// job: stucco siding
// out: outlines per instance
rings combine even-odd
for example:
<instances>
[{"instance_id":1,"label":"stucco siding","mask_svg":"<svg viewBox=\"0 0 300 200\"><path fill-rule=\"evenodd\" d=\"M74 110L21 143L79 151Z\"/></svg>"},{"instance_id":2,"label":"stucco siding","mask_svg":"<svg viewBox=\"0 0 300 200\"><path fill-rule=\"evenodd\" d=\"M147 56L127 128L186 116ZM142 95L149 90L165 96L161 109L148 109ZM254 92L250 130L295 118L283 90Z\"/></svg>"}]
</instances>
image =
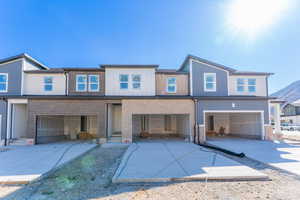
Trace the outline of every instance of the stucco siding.
<instances>
[{"instance_id":1,"label":"stucco siding","mask_svg":"<svg viewBox=\"0 0 300 200\"><path fill-rule=\"evenodd\" d=\"M193 96L227 96L228 94L228 72L224 70L201 63L194 61L192 61L192 72L191 76L192 78L192 82ZM204 73L215 73L216 75L216 91L214 92L208 92L204 90Z\"/></svg>"},{"instance_id":2,"label":"stucco siding","mask_svg":"<svg viewBox=\"0 0 300 200\"><path fill-rule=\"evenodd\" d=\"M61 73L59 74L35 74L25 73L24 76L24 94L29 95L65 95L66 93L66 79L65 75ZM52 77L53 79L53 90L51 91L44 91L44 78L47 77Z\"/></svg>"},{"instance_id":3,"label":"stucco siding","mask_svg":"<svg viewBox=\"0 0 300 200\"><path fill-rule=\"evenodd\" d=\"M263 96L267 96L267 83L266 76L239 76L235 75L233 76L229 76L229 84L228 82L229 95L248 95ZM245 87L245 91L243 92L241 92L237 91L237 80L238 78L242 78L246 80L250 78L252 78L256 79L256 92L250 92L249 93L248 88Z\"/></svg>"},{"instance_id":4,"label":"stucco siding","mask_svg":"<svg viewBox=\"0 0 300 200\"><path fill-rule=\"evenodd\" d=\"M9 62L4 64L0 64L0 73L7 73L8 75L8 87L7 92L0 92L0 95L21 95L22 81L22 69L23 61L24 60L20 59L13 62Z\"/></svg>"},{"instance_id":5,"label":"stucco siding","mask_svg":"<svg viewBox=\"0 0 300 200\"><path fill-rule=\"evenodd\" d=\"M265 124L269 124L269 104L267 100L235 100L237 101L229 100L202 100L198 101L198 123L203 125L204 121L204 111L215 111L213 110L220 111L259 111L257 112L262 111L264 112L264 122Z\"/></svg>"},{"instance_id":6,"label":"stucco siding","mask_svg":"<svg viewBox=\"0 0 300 200\"><path fill-rule=\"evenodd\" d=\"M105 94L109 96L111 95L124 96L154 96L155 94L155 69L153 68L139 68L141 69L133 68L106 68L105 75ZM128 74L129 81L128 82L128 89L120 89L120 85L119 80L121 74ZM141 75L141 88L139 89L133 89L132 86L132 75Z\"/></svg>"},{"instance_id":7,"label":"stucco siding","mask_svg":"<svg viewBox=\"0 0 300 200\"><path fill-rule=\"evenodd\" d=\"M103 96L105 93L105 72L97 71L70 71L68 74L68 94L71 95L79 95L77 96L84 95L89 95L93 96L95 95L100 96L98 95ZM79 75L77 74L90 75L99 75L99 91L97 92L90 92L88 91L84 92L80 92L76 91L76 75Z\"/></svg>"},{"instance_id":8,"label":"stucco siding","mask_svg":"<svg viewBox=\"0 0 300 200\"><path fill-rule=\"evenodd\" d=\"M188 75L186 74L156 74L156 94L159 95L188 95ZM174 93L168 93L167 90L167 81L168 77L176 77L176 92Z\"/></svg>"}]
</instances>

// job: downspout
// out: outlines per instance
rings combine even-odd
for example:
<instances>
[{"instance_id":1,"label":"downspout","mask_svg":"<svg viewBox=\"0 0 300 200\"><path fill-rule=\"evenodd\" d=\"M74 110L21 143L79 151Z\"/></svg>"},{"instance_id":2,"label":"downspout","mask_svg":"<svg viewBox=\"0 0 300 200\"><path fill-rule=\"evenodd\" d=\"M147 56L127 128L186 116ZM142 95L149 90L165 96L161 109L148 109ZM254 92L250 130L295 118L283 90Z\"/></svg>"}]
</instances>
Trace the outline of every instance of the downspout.
<instances>
[{"instance_id":1,"label":"downspout","mask_svg":"<svg viewBox=\"0 0 300 200\"><path fill-rule=\"evenodd\" d=\"M65 95L68 96L68 76L67 72L64 72L65 78L66 76L65 83Z\"/></svg>"},{"instance_id":2,"label":"downspout","mask_svg":"<svg viewBox=\"0 0 300 200\"><path fill-rule=\"evenodd\" d=\"M197 112L198 110L197 99L194 99L194 112L195 116L194 119L195 117L194 128L194 137L193 141L196 145L196 135L198 135L198 127L197 129L198 125L197 127L198 121L198 112Z\"/></svg>"},{"instance_id":3,"label":"downspout","mask_svg":"<svg viewBox=\"0 0 300 200\"><path fill-rule=\"evenodd\" d=\"M7 114L8 110L7 112L8 108L8 100L6 98L2 98L2 100L6 102L6 126L7 124ZM9 145L7 143L7 131L5 133L4 142L4 146L5 146ZM1 134L2 132L2 126L1 128ZM2 121L1 124L3 124ZM1 120L3 119L2 117ZM6 129L7 130L7 126Z\"/></svg>"}]
</instances>

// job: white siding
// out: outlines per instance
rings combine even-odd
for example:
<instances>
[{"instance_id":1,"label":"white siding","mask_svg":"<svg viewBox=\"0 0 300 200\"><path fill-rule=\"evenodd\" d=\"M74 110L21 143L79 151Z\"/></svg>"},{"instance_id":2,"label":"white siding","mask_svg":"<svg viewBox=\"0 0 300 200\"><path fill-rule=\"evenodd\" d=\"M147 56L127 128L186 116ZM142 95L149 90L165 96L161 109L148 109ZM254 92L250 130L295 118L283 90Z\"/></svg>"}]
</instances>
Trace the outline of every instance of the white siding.
<instances>
[{"instance_id":1,"label":"white siding","mask_svg":"<svg viewBox=\"0 0 300 200\"><path fill-rule=\"evenodd\" d=\"M66 78L64 74L50 74L52 73L46 74L34 74L25 73L24 78L24 94L29 95L65 95L66 89ZM51 91L44 91L44 77L53 77L53 90Z\"/></svg>"},{"instance_id":2,"label":"white siding","mask_svg":"<svg viewBox=\"0 0 300 200\"><path fill-rule=\"evenodd\" d=\"M39 68L33 64L29 62L25 59L24 60L24 71L31 70L40 70L40 68Z\"/></svg>"},{"instance_id":3,"label":"white siding","mask_svg":"<svg viewBox=\"0 0 300 200\"><path fill-rule=\"evenodd\" d=\"M248 95L263 96L267 96L267 87L266 76L239 76L233 75L235 76L229 76L228 87L229 91L229 95ZM237 80L238 78L242 78L247 79L252 78L256 79L256 92L248 92L247 88L246 87L244 92L238 92L237 89Z\"/></svg>"},{"instance_id":4,"label":"white siding","mask_svg":"<svg viewBox=\"0 0 300 200\"><path fill-rule=\"evenodd\" d=\"M135 68L106 68L105 73L105 94L109 96L109 95L126 96L143 96L141 95L150 96L154 96L155 94L155 69L153 68L143 68L139 69ZM129 85L128 89L120 89L119 78L120 74L128 74L129 76ZM141 76L141 88L139 89L133 89L132 86L132 75L134 75L135 74L140 74Z\"/></svg>"}]
</instances>

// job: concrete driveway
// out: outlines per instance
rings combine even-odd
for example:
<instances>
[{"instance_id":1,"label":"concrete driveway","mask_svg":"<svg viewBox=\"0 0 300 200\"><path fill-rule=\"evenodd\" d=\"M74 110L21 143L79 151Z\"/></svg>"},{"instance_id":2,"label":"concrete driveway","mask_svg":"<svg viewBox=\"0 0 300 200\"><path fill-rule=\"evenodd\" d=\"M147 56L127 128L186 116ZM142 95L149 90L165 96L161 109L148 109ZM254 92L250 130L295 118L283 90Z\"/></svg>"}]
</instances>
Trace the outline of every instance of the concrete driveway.
<instances>
[{"instance_id":1,"label":"concrete driveway","mask_svg":"<svg viewBox=\"0 0 300 200\"><path fill-rule=\"evenodd\" d=\"M239 153L243 152L249 157L262 162L298 175L300 175L300 142L284 141L286 142L276 142L256 140L247 139L229 138L214 139L216 138L208 140L208 143L230 150Z\"/></svg>"},{"instance_id":2,"label":"concrete driveway","mask_svg":"<svg viewBox=\"0 0 300 200\"><path fill-rule=\"evenodd\" d=\"M14 146L0 147L0 183L27 183L37 178L46 173L50 170L63 164L71 160L84 153L97 145L87 142L81 142L77 141L75 142L65 142L46 144L37 145L31 146Z\"/></svg>"},{"instance_id":3,"label":"concrete driveway","mask_svg":"<svg viewBox=\"0 0 300 200\"><path fill-rule=\"evenodd\" d=\"M159 140L161 141L147 142L140 142L130 145L125 154L120 165L113 178L113 182L123 183L126 182L163 182L177 180L205 180L209 179L220 180L239 180L244 179L248 180L255 179L264 179L268 177L265 174L243 165L223 156L220 155L192 143L187 143L183 141L177 141Z\"/></svg>"}]
</instances>

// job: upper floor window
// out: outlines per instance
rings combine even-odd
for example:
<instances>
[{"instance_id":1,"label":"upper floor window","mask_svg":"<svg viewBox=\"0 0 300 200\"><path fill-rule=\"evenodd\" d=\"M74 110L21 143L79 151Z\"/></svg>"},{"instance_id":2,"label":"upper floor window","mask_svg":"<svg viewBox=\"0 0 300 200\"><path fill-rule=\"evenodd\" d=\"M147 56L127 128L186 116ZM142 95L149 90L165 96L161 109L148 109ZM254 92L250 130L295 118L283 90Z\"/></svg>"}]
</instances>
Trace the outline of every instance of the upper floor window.
<instances>
[{"instance_id":1,"label":"upper floor window","mask_svg":"<svg viewBox=\"0 0 300 200\"><path fill-rule=\"evenodd\" d=\"M167 92L170 93L176 93L176 77L168 77L167 82Z\"/></svg>"},{"instance_id":2,"label":"upper floor window","mask_svg":"<svg viewBox=\"0 0 300 200\"><path fill-rule=\"evenodd\" d=\"M87 75L86 75L80 74L82 75L76 75L76 91L81 92L83 92L87 91Z\"/></svg>"},{"instance_id":3,"label":"upper floor window","mask_svg":"<svg viewBox=\"0 0 300 200\"><path fill-rule=\"evenodd\" d=\"M248 92L256 92L256 79L250 78L251 79L238 78L237 81L237 91L240 92L245 92L246 87L248 90Z\"/></svg>"},{"instance_id":4,"label":"upper floor window","mask_svg":"<svg viewBox=\"0 0 300 200\"><path fill-rule=\"evenodd\" d=\"M88 90L92 92L95 92L99 91L99 75L88 75L88 86L89 84Z\"/></svg>"},{"instance_id":5,"label":"upper floor window","mask_svg":"<svg viewBox=\"0 0 300 200\"><path fill-rule=\"evenodd\" d=\"M129 77L128 79L128 74L122 74L119 76L120 88L121 89L128 89L128 83Z\"/></svg>"},{"instance_id":6,"label":"upper floor window","mask_svg":"<svg viewBox=\"0 0 300 200\"><path fill-rule=\"evenodd\" d=\"M250 78L252 79L248 79L248 91L251 92L256 92L256 79Z\"/></svg>"},{"instance_id":7,"label":"upper floor window","mask_svg":"<svg viewBox=\"0 0 300 200\"><path fill-rule=\"evenodd\" d=\"M53 77L44 77L44 91L52 91L53 89Z\"/></svg>"},{"instance_id":8,"label":"upper floor window","mask_svg":"<svg viewBox=\"0 0 300 200\"><path fill-rule=\"evenodd\" d=\"M214 73L204 73L204 91L211 92L217 91L216 90L216 74Z\"/></svg>"},{"instance_id":9,"label":"upper floor window","mask_svg":"<svg viewBox=\"0 0 300 200\"><path fill-rule=\"evenodd\" d=\"M245 80L242 78L238 78L237 81L237 91L240 92L244 92L245 88Z\"/></svg>"},{"instance_id":10,"label":"upper floor window","mask_svg":"<svg viewBox=\"0 0 300 200\"><path fill-rule=\"evenodd\" d=\"M8 82L8 74L2 73L0 75L0 92L7 92Z\"/></svg>"},{"instance_id":11,"label":"upper floor window","mask_svg":"<svg viewBox=\"0 0 300 200\"><path fill-rule=\"evenodd\" d=\"M132 88L135 89L140 89L141 87L141 75L132 75Z\"/></svg>"}]
</instances>

